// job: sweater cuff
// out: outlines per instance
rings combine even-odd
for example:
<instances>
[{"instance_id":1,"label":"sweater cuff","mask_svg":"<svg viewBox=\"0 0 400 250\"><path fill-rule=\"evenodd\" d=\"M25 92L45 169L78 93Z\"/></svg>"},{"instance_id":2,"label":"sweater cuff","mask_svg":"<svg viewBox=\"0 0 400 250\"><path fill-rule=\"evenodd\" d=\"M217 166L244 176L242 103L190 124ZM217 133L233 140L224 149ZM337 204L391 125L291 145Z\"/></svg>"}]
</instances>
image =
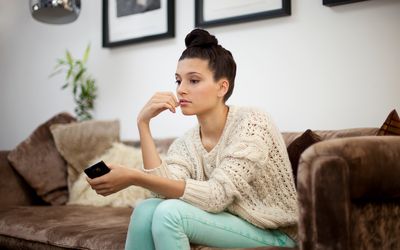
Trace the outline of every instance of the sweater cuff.
<instances>
[{"instance_id":1,"label":"sweater cuff","mask_svg":"<svg viewBox=\"0 0 400 250\"><path fill-rule=\"evenodd\" d=\"M186 179L185 181L186 183L184 193L182 197L180 199L185 201L193 205L195 205L203 209L207 208L209 206L208 201L209 201L210 189L209 183L205 181L199 181L191 179Z\"/></svg>"},{"instance_id":2,"label":"sweater cuff","mask_svg":"<svg viewBox=\"0 0 400 250\"><path fill-rule=\"evenodd\" d=\"M165 161L163 159L161 165L155 168L149 169L145 169L143 165L142 167L142 171L149 174L164 177L170 179L171 179L171 174L169 170Z\"/></svg>"}]
</instances>

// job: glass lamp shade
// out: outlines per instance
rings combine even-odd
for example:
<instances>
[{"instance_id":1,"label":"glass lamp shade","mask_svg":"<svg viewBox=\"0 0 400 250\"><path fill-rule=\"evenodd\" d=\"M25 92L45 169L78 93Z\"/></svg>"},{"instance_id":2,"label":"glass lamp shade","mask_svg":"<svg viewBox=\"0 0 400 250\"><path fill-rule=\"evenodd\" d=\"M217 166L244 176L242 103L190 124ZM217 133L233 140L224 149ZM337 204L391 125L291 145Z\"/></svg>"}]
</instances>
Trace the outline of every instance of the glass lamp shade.
<instances>
[{"instance_id":1,"label":"glass lamp shade","mask_svg":"<svg viewBox=\"0 0 400 250\"><path fill-rule=\"evenodd\" d=\"M30 0L30 10L33 18L37 20L45 23L56 24L64 24L69 23L75 21L78 17L80 12L81 6L80 0Z\"/></svg>"}]
</instances>

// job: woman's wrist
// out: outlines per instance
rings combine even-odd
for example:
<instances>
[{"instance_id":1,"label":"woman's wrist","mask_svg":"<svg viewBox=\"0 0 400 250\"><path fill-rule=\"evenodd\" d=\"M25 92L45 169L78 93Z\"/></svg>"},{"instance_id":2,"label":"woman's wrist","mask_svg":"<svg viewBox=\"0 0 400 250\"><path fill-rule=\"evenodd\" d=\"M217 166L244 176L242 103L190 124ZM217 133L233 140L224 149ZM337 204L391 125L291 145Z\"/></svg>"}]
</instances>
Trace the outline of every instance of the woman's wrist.
<instances>
[{"instance_id":1,"label":"woman's wrist","mask_svg":"<svg viewBox=\"0 0 400 250\"><path fill-rule=\"evenodd\" d=\"M135 169L134 172L133 170L130 176L130 184L136 186L140 186L141 180L142 178L143 180L143 175L146 174L141 171Z\"/></svg>"},{"instance_id":2,"label":"woman's wrist","mask_svg":"<svg viewBox=\"0 0 400 250\"><path fill-rule=\"evenodd\" d=\"M149 121L139 120L138 119L137 124L139 131L146 129L149 129L150 128Z\"/></svg>"},{"instance_id":3,"label":"woman's wrist","mask_svg":"<svg viewBox=\"0 0 400 250\"><path fill-rule=\"evenodd\" d=\"M138 122L138 130L140 138L141 141L146 140L146 138L150 135L151 137L151 132L149 123L143 122Z\"/></svg>"},{"instance_id":4,"label":"woman's wrist","mask_svg":"<svg viewBox=\"0 0 400 250\"><path fill-rule=\"evenodd\" d=\"M141 126L144 125L149 125L151 118L143 115L141 114L140 113L137 117L137 123L138 127L140 124Z\"/></svg>"}]
</instances>

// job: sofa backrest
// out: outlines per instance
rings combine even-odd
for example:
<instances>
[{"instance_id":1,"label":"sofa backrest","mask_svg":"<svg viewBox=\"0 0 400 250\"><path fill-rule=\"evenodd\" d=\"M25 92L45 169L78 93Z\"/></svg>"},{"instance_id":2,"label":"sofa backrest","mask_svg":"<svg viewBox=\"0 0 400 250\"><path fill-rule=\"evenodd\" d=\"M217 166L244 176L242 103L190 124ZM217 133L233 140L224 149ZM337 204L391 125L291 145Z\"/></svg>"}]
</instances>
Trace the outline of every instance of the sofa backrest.
<instances>
[{"instance_id":1,"label":"sofa backrest","mask_svg":"<svg viewBox=\"0 0 400 250\"><path fill-rule=\"evenodd\" d=\"M323 140L338 138L350 137L365 136L376 135L379 129L380 128L350 128L352 129L328 130L313 130L314 133L318 134L321 138ZM176 138L170 138L155 139L155 143L157 148L160 153L167 153L168 149L171 144ZM304 132L281 132L286 145L287 146ZM123 143L136 147L140 147L140 141L126 141Z\"/></svg>"},{"instance_id":2,"label":"sofa backrest","mask_svg":"<svg viewBox=\"0 0 400 250\"><path fill-rule=\"evenodd\" d=\"M313 130L314 133L318 134L321 138L323 140L348 137L367 136L376 135L379 129L380 128L349 128L351 129L329 130ZM302 134L304 132L282 132L282 135L287 146L294 140Z\"/></svg>"},{"instance_id":3,"label":"sofa backrest","mask_svg":"<svg viewBox=\"0 0 400 250\"><path fill-rule=\"evenodd\" d=\"M168 150L169 147L176 138L170 137L171 138L154 139L155 144L159 153L164 154L166 154ZM139 148L140 146L140 141L136 140L134 141L123 141L124 144L135 147Z\"/></svg>"}]
</instances>

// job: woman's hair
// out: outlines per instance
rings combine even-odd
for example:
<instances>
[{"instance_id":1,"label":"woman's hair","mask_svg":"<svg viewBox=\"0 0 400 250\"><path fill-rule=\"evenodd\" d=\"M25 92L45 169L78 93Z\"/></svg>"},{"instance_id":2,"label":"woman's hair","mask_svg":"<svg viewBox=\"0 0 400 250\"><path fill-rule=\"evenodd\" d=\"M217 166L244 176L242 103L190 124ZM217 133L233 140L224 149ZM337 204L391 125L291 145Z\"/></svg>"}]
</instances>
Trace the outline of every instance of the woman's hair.
<instances>
[{"instance_id":1,"label":"woman's hair","mask_svg":"<svg viewBox=\"0 0 400 250\"><path fill-rule=\"evenodd\" d=\"M208 60L208 65L210 69L213 73L213 77L215 81L217 81L225 77L229 82L229 88L227 92L224 97L224 101L227 101L231 95L233 91L236 72L236 64L230 51L227 50L218 44L216 37L205 30L199 29L195 29L186 36L185 41L186 49L182 53L179 59L180 60L188 58L197 58L201 59Z\"/></svg>"}]
</instances>

